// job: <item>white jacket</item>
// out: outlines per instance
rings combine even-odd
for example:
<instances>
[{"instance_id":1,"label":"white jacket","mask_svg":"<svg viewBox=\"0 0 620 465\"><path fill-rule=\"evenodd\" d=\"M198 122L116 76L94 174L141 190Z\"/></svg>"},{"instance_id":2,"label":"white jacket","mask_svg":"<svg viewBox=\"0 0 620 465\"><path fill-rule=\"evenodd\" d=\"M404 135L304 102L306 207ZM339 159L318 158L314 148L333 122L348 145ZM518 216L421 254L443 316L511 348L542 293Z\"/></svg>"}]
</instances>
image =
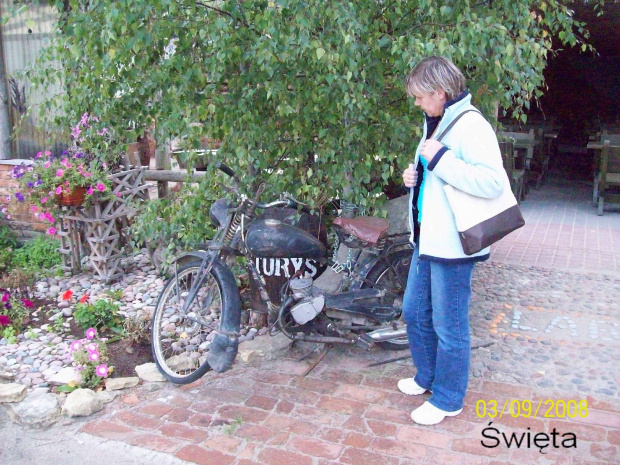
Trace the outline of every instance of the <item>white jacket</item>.
<instances>
[{"instance_id":1,"label":"white jacket","mask_svg":"<svg viewBox=\"0 0 620 465\"><path fill-rule=\"evenodd\" d=\"M496 135L492 127L478 111L465 113L443 138L440 142L448 149L439 151L426 170L424 192L422 201L419 244L418 245L420 258L441 261L456 262L488 259L490 249L486 248L471 256L465 255L461 245L453 214L446 197L443 187L446 183L470 194L485 198L495 198L500 196L507 180ZM466 93L444 110L443 116L435 132L436 139L454 118L466 110L475 109L471 103L471 95ZM414 166L418 164L422 145L426 138L427 127L425 123L423 136L416 151ZM413 242L413 224L412 211L413 189L411 189L409 205L409 216L411 232L411 242Z\"/></svg>"}]
</instances>

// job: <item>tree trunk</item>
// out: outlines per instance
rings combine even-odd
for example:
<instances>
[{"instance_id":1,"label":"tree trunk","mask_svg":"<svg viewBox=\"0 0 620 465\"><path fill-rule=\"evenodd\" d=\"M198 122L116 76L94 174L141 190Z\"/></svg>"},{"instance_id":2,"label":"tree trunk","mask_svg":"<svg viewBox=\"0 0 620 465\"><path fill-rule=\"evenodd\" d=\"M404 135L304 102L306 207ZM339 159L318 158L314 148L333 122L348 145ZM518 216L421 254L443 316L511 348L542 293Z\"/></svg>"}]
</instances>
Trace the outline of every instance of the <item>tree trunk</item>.
<instances>
[{"instance_id":1,"label":"tree trunk","mask_svg":"<svg viewBox=\"0 0 620 465\"><path fill-rule=\"evenodd\" d=\"M8 90L5 63L3 49L2 27L0 24L0 159L4 159L7 160L12 158L11 141L11 133L10 116L9 112L10 108L10 96Z\"/></svg>"}]
</instances>

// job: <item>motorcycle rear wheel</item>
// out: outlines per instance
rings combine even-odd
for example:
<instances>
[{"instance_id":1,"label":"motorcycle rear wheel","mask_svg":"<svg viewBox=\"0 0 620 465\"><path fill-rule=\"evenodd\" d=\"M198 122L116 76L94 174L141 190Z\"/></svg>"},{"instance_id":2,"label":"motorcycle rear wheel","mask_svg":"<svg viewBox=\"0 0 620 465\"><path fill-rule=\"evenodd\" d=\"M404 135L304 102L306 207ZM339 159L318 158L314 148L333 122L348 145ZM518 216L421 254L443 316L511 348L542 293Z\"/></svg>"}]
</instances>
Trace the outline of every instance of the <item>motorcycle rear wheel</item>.
<instances>
[{"instance_id":1,"label":"motorcycle rear wheel","mask_svg":"<svg viewBox=\"0 0 620 465\"><path fill-rule=\"evenodd\" d=\"M366 278L367 282L363 284L362 288L367 288L384 289L389 290L392 294L387 294L384 298L384 303L389 302L398 307L402 310L402 302L413 253L413 249L401 249L389 255L388 259L400 277L395 276L394 270L383 260L377 262L376 266L369 272ZM407 337L387 341L377 342L375 344L379 347L386 350L404 350L409 348ZM396 322L398 329L406 327L401 315ZM399 298L394 298L393 294L397 294Z\"/></svg>"},{"instance_id":2,"label":"motorcycle rear wheel","mask_svg":"<svg viewBox=\"0 0 620 465\"><path fill-rule=\"evenodd\" d=\"M170 381L176 384L188 384L202 377L211 368L205 357L219 324L222 313L226 311L226 300L223 296L229 286L236 287L236 283L227 283L228 274L222 272L223 265L215 261L209 274L205 279L187 313L183 313L182 308L191 285L197 279L201 261L194 261L179 268L176 277L172 276L165 285L160 295L153 315L151 337L152 352L156 363L161 373Z\"/></svg>"}]
</instances>

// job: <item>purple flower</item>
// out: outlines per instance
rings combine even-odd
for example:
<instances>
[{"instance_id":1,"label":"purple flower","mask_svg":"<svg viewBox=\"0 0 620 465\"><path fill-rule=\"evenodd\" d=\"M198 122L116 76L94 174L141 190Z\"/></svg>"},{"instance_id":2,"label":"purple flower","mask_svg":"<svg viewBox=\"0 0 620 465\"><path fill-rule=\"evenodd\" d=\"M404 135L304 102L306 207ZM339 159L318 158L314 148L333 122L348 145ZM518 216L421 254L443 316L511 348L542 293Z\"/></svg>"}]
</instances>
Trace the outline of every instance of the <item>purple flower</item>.
<instances>
[{"instance_id":1,"label":"purple flower","mask_svg":"<svg viewBox=\"0 0 620 465\"><path fill-rule=\"evenodd\" d=\"M102 377L106 377L109 371L109 370L108 366L104 364L101 364L97 366L95 370L96 375Z\"/></svg>"},{"instance_id":2,"label":"purple flower","mask_svg":"<svg viewBox=\"0 0 620 465\"><path fill-rule=\"evenodd\" d=\"M28 188L30 188L34 187L34 183L32 182L28 182L27 185Z\"/></svg>"},{"instance_id":3,"label":"purple flower","mask_svg":"<svg viewBox=\"0 0 620 465\"><path fill-rule=\"evenodd\" d=\"M34 185L36 186L34 187L36 187L40 186L43 182L43 181L39 179L39 180L36 181Z\"/></svg>"},{"instance_id":4,"label":"purple flower","mask_svg":"<svg viewBox=\"0 0 620 465\"><path fill-rule=\"evenodd\" d=\"M97 333L95 329L91 327L86 330L86 335L87 339L91 340L95 337Z\"/></svg>"},{"instance_id":5,"label":"purple flower","mask_svg":"<svg viewBox=\"0 0 620 465\"><path fill-rule=\"evenodd\" d=\"M16 199L20 202L23 202L24 200L24 196L19 192L15 193L15 195Z\"/></svg>"},{"instance_id":6,"label":"purple flower","mask_svg":"<svg viewBox=\"0 0 620 465\"><path fill-rule=\"evenodd\" d=\"M75 156L75 158L81 158L85 155L81 152L78 152Z\"/></svg>"},{"instance_id":7,"label":"purple flower","mask_svg":"<svg viewBox=\"0 0 620 465\"><path fill-rule=\"evenodd\" d=\"M82 347L82 345L80 341L75 341L70 345L70 349L73 353L74 352L81 349Z\"/></svg>"}]
</instances>

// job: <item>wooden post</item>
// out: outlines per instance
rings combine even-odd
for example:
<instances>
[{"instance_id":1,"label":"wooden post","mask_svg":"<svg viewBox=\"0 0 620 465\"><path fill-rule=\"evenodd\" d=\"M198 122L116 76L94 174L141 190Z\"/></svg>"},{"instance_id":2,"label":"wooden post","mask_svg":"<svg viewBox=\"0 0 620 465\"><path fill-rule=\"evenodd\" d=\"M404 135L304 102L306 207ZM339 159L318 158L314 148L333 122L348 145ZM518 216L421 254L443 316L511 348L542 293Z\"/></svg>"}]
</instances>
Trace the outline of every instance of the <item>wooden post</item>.
<instances>
[{"instance_id":1,"label":"wooden post","mask_svg":"<svg viewBox=\"0 0 620 465\"><path fill-rule=\"evenodd\" d=\"M156 170L170 170L171 166L170 157L166 150L160 149L156 149ZM164 198L168 196L169 192L168 181L157 181L158 191L158 198Z\"/></svg>"}]
</instances>

